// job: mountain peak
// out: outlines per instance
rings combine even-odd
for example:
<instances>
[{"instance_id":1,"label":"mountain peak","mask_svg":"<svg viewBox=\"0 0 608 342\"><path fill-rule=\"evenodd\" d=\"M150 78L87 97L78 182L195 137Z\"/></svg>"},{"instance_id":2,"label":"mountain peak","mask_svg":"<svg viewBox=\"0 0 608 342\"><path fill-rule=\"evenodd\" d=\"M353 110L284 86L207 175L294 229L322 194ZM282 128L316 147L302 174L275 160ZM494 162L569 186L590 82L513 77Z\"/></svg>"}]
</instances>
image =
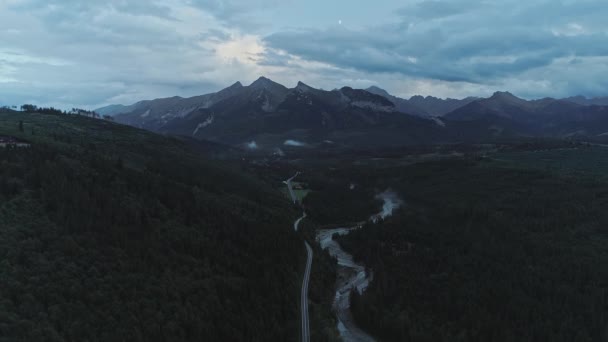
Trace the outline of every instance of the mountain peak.
<instances>
[{"instance_id":1,"label":"mountain peak","mask_svg":"<svg viewBox=\"0 0 608 342\"><path fill-rule=\"evenodd\" d=\"M265 88L269 86L272 86L277 85L279 84L263 76L260 76L257 80L250 84L250 87L257 88Z\"/></svg>"},{"instance_id":2,"label":"mountain peak","mask_svg":"<svg viewBox=\"0 0 608 342\"><path fill-rule=\"evenodd\" d=\"M390 96L390 94L385 90L379 87L375 86L371 86L366 89L366 91L367 91L374 94L379 95L386 97Z\"/></svg>"},{"instance_id":3,"label":"mountain peak","mask_svg":"<svg viewBox=\"0 0 608 342\"><path fill-rule=\"evenodd\" d=\"M241 88L243 87L242 83L239 81L236 82L227 88L230 88L228 89L234 88L236 89Z\"/></svg>"},{"instance_id":4,"label":"mountain peak","mask_svg":"<svg viewBox=\"0 0 608 342\"><path fill-rule=\"evenodd\" d=\"M499 91L496 91L492 96L491 98L496 99L515 99L519 100L519 98L507 91L503 92Z\"/></svg>"},{"instance_id":5,"label":"mountain peak","mask_svg":"<svg viewBox=\"0 0 608 342\"><path fill-rule=\"evenodd\" d=\"M313 88L304 83L300 81L298 81L297 86L294 88L297 90L304 92L312 90Z\"/></svg>"},{"instance_id":6,"label":"mountain peak","mask_svg":"<svg viewBox=\"0 0 608 342\"><path fill-rule=\"evenodd\" d=\"M214 94L217 94L215 95L228 96L238 93L243 87L243 85L239 82L235 82L235 83L228 87L221 90ZM208 96L206 95L201 95L204 96Z\"/></svg>"}]
</instances>

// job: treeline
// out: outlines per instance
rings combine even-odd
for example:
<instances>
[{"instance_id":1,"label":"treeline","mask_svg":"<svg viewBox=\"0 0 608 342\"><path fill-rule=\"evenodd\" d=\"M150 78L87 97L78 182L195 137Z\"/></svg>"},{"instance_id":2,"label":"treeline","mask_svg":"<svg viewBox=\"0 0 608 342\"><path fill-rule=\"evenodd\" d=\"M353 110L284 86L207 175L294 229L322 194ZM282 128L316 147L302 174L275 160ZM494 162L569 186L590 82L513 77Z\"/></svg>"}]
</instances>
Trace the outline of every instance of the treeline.
<instances>
[{"instance_id":1,"label":"treeline","mask_svg":"<svg viewBox=\"0 0 608 342\"><path fill-rule=\"evenodd\" d=\"M379 224L367 226L339 239L342 246L373 271L373 280L366 293L353 295L351 308L358 325L383 341L605 341L608 321L608 250L607 225L608 185L580 178L561 179L542 172L493 167L492 163L454 162L436 162L385 170L381 182L391 182L409 204L393 217Z\"/></svg>"},{"instance_id":2,"label":"treeline","mask_svg":"<svg viewBox=\"0 0 608 342\"><path fill-rule=\"evenodd\" d=\"M37 113L51 115L79 115L98 119L102 119L110 121L114 121L113 117L109 115L101 115L93 111L77 108L73 108L70 110L63 111L59 109L52 107L39 107L35 105L29 104L24 104L20 106L21 112L32 113ZM10 109L10 107L3 107L6 109ZM16 107L14 106L11 108L16 109Z\"/></svg>"},{"instance_id":3,"label":"treeline","mask_svg":"<svg viewBox=\"0 0 608 342\"><path fill-rule=\"evenodd\" d=\"M295 212L284 198L261 184L231 169L213 165L186 151L178 142L123 126L118 127L110 134L108 124L100 121L64 116L55 119L65 130L55 129L41 114L27 117L28 125L36 125L37 134L31 138L32 147L28 149L0 148L0 318L0 340L16 341L294 341L299 337L299 315L300 269L306 255L301 240L290 228ZM13 133L19 119L8 113L0 118L0 132ZM75 132L88 132L84 140Z\"/></svg>"}]
</instances>

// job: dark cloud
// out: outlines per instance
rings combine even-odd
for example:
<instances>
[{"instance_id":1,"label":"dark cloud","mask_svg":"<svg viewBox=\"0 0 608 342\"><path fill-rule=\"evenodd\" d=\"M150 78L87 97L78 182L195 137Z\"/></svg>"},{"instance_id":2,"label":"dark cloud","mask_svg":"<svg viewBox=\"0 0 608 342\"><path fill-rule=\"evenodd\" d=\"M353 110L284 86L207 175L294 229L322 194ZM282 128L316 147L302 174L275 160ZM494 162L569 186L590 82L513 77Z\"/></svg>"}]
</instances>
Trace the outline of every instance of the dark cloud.
<instances>
[{"instance_id":1,"label":"dark cloud","mask_svg":"<svg viewBox=\"0 0 608 342\"><path fill-rule=\"evenodd\" d=\"M608 12L608 6L602 1L569 2L565 1L518 1L484 2L459 0L455 1L431 1L419 2L398 11L402 18L400 23L359 29L337 28L319 28L294 31L278 32L267 36L264 41L272 48L306 59L330 64L338 67L372 73L397 73L406 76L440 80L487 84L498 83L502 79L523 74L539 68L547 68L561 58L572 57L608 57L608 33L603 23Z\"/></svg>"},{"instance_id":2,"label":"dark cloud","mask_svg":"<svg viewBox=\"0 0 608 342\"><path fill-rule=\"evenodd\" d=\"M260 20L260 15L266 10L284 4L292 0L249 0L245 1L241 0L189 0L190 4L205 11L213 14L215 18L229 26L245 29L249 32L256 31L266 26L270 26L268 22L264 22Z\"/></svg>"},{"instance_id":3,"label":"dark cloud","mask_svg":"<svg viewBox=\"0 0 608 342\"><path fill-rule=\"evenodd\" d=\"M602 76L608 74L608 31L605 21L608 14L608 5L602 0L504 0L500 1L446 0L410 1L387 0L381 4L389 12L394 2L394 10L381 17L367 15L374 3L312 0L299 8L319 7L302 20L303 13L289 10L295 0L11 0L0 2L0 101L18 104L25 101L47 104L90 106L115 102L129 103L148 98L177 95L186 96L215 90L239 80L246 83L263 74L292 87L298 80L328 89L349 85L360 87L379 85L401 96L417 94L455 97L488 94L497 89L507 89L525 97L608 94L608 85ZM350 14L359 21L348 20ZM272 17L281 12L281 18Z\"/></svg>"},{"instance_id":4,"label":"dark cloud","mask_svg":"<svg viewBox=\"0 0 608 342\"><path fill-rule=\"evenodd\" d=\"M455 1L436 1L422 1L403 8L397 12L406 18L410 18L416 20L425 20L449 17L459 15L474 9L469 4ZM483 2L481 2L475 7L481 7L487 5Z\"/></svg>"},{"instance_id":5,"label":"dark cloud","mask_svg":"<svg viewBox=\"0 0 608 342\"><path fill-rule=\"evenodd\" d=\"M170 14L170 7L159 4L153 1L132 1L110 0L103 1L95 0L84 1L76 0L23 0L12 5L9 8L19 11L36 11L44 14L46 18L56 23L66 22L82 16L91 18L104 9L109 9L135 16L152 16L167 19L175 19Z\"/></svg>"}]
</instances>

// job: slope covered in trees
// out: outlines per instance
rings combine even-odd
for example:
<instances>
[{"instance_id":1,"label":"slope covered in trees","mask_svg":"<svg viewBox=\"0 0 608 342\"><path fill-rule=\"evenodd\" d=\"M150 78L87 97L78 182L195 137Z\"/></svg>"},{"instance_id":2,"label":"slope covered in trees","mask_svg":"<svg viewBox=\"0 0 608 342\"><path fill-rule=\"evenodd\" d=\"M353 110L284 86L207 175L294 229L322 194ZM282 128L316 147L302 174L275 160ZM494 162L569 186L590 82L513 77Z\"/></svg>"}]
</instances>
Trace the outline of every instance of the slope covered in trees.
<instances>
[{"instance_id":1,"label":"slope covered in trees","mask_svg":"<svg viewBox=\"0 0 608 342\"><path fill-rule=\"evenodd\" d=\"M204 160L179 141L110 122L77 116L12 113L0 113L0 135L10 135L32 143L30 148L0 148L0 336L1 341L187 341L296 340L299 335L299 296L300 274L305 254L301 240L291 229L293 220L298 214L280 194L267 185L243 175L237 170Z\"/></svg>"},{"instance_id":2,"label":"slope covered in trees","mask_svg":"<svg viewBox=\"0 0 608 342\"><path fill-rule=\"evenodd\" d=\"M393 217L379 224L371 224L338 239L343 247L374 271L373 281L365 293L353 296L352 310L359 325L384 341L605 341L608 318L607 278L608 251L607 226L608 184L582 176L566 177L539 171L504 167L498 162L442 161L385 169L374 175L379 188L390 185L402 195L408 205Z\"/></svg>"}]
</instances>

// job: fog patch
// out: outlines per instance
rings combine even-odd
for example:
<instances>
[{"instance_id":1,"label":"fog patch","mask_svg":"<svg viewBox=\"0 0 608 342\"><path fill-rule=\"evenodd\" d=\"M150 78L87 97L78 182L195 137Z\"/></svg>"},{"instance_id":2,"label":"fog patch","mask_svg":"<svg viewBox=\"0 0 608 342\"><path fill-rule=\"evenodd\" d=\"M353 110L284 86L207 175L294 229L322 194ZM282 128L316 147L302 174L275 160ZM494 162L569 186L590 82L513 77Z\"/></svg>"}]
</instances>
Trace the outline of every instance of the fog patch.
<instances>
[{"instance_id":1,"label":"fog patch","mask_svg":"<svg viewBox=\"0 0 608 342\"><path fill-rule=\"evenodd\" d=\"M291 140L286 140L284 143L285 146L300 147L306 146L307 145L303 142L297 141L298 140L293 140L289 139Z\"/></svg>"},{"instance_id":2,"label":"fog patch","mask_svg":"<svg viewBox=\"0 0 608 342\"><path fill-rule=\"evenodd\" d=\"M370 217L370 220L375 223L381 219L385 219L393 214L394 210L398 209L403 203L403 202L399 197L395 191L389 189L377 195L375 198L383 201L382 211Z\"/></svg>"},{"instance_id":3,"label":"fog patch","mask_svg":"<svg viewBox=\"0 0 608 342\"><path fill-rule=\"evenodd\" d=\"M444 121L441 118L435 117L430 118L438 125L442 127L446 127L446 125Z\"/></svg>"},{"instance_id":4,"label":"fog patch","mask_svg":"<svg viewBox=\"0 0 608 342\"><path fill-rule=\"evenodd\" d=\"M285 156L285 153L280 148L276 148L273 153L273 154L281 157Z\"/></svg>"}]
</instances>

